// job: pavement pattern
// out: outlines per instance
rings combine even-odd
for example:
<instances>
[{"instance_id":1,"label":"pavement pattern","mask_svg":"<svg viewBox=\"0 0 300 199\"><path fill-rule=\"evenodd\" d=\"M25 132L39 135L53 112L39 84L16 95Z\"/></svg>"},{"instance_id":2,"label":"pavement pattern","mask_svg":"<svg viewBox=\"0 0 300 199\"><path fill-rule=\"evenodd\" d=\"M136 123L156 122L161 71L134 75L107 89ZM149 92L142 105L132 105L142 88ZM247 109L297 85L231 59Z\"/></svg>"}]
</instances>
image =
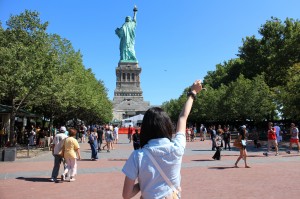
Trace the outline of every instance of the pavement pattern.
<instances>
[{"instance_id":1,"label":"pavement pattern","mask_svg":"<svg viewBox=\"0 0 300 199\"><path fill-rule=\"evenodd\" d=\"M211 149L211 140L201 141L197 139L193 142L188 142L182 165L181 174L182 198L191 199L233 199L237 198L248 199L256 198L273 199L279 199L286 198L293 199L300 198L300 155L295 150L290 154L286 154L287 143L280 143L279 157L272 153L267 157L262 154L266 151L266 146L264 143L260 149L254 148L251 141L248 142L248 156L247 160L251 168L244 168L243 160L240 161L239 168L233 168L234 164L239 155L239 151L233 147L231 151L225 150L221 150L222 157L220 161L211 159L214 153ZM78 162L78 174L75 182L59 181L59 183L50 182L50 178L54 162L53 157L50 151L45 151L36 156L31 158L19 157L13 162L0 162L0 199L11 199L15 198L32 199L38 198L47 199L58 199L62 198L83 199L83 198L116 199L122 198L122 190L125 177L121 170L125 162L133 150L132 143L128 143L127 135L120 135L119 144L115 145L116 149L108 153L104 151L99 152L99 161L90 161L91 151L88 143L80 143L82 160ZM134 199L141 198L139 193ZM62 166L60 172L62 172Z\"/></svg>"}]
</instances>

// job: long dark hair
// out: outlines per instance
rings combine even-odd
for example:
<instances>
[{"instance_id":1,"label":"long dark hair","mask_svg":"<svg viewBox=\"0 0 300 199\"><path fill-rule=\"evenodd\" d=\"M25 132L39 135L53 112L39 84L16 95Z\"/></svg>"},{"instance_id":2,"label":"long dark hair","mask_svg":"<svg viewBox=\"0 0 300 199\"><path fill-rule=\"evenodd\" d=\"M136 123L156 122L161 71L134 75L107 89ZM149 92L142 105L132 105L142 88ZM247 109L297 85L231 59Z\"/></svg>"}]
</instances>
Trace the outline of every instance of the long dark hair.
<instances>
[{"instance_id":1,"label":"long dark hair","mask_svg":"<svg viewBox=\"0 0 300 199\"><path fill-rule=\"evenodd\" d=\"M163 111L164 110L158 107L154 107L149 109L148 109L145 114L142 122L140 134L140 140L141 148L148 143L149 140L159 138L167 138L170 140L172 139L173 127L171 120L167 113Z\"/></svg>"}]
</instances>

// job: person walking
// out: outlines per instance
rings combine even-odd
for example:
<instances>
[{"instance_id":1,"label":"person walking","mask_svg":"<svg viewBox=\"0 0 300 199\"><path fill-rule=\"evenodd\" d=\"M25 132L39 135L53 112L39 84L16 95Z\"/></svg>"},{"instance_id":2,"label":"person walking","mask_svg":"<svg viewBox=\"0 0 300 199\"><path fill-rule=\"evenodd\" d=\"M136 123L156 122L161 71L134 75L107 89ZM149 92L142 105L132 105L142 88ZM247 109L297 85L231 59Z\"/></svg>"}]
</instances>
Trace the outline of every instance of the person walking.
<instances>
[{"instance_id":1,"label":"person walking","mask_svg":"<svg viewBox=\"0 0 300 199\"><path fill-rule=\"evenodd\" d=\"M215 141L216 133L215 126L214 125L210 127L210 133L212 144L212 151L215 151L216 147L216 145Z\"/></svg>"},{"instance_id":2,"label":"person walking","mask_svg":"<svg viewBox=\"0 0 300 199\"><path fill-rule=\"evenodd\" d=\"M93 161L97 161L98 159L97 148L98 150L98 138L97 129L96 126L90 134L89 137L89 142L91 149L91 160Z\"/></svg>"},{"instance_id":3,"label":"person walking","mask_svg":"<svg viewBox=\"0 0 300 199\"><path fill-rule=\"evenodd\" d=\"M52 154L54 158L54 164L52 172L50 181L55 182L57 182L57 177L59 172L61 161L64 162L63 157L59 155L60 149L61 149L64 142L63 140L69 136L67 136L65 135L66 127L62 126L59 131L59 133L57 133L53 139L52 146L51 145ZM65 164L63 163L64 167L65 169Z\"/></svg>"},{"instance_id":4,"label":"person walking","mask_svg":"<svg viewBox=\"0 0 300 199\"><path fill-rule=\"evenodd\" d=\"M137 193L141 191L141 198L145 199L162 198L169 198L175 195L180 196L180 172L182 159L186 145L185 131L188 117L194 100L196 99L196 94L202 90L201 80L197 80L193 84L188 94L187 100L178 118L176 133L174 139L172 136L174 130L172 121L165 111L159 107L153 107L147 110L145 114L142 122L140 135L141 149L137 150L134 150L126 162L122 170L125 175L123 190L122 195L125 199L134 197ZM137 178L138 183L135 182Z\"/></svg>"},{"instance_id":5,"label":"person walking","mask_svg":"<svg viewBox=\"0 0 300 199\"><path fill-rule=\"evenodd\" d=\"M216 144L216 151L212 158L215 160L221 160L221 153L222 141L221 132L219 131L217 131L217 133L214 139L216 140L214 140Z\"/></svg>"},{"instance_id":6,"label":"person walking","mask_svg":"<svg viewBox=\"0 0 300 199\"><path fill-rule=\"evenodd\" d=\"M69 131L69 137L65 139L64 146L64 157L67 165L65 169L63 174L61 176L61 180L64 181L66 180L66 176L68 173L69 178L69 182L71 182L75 181L75 177L77 174L77 157L79 161L81 159L80 152L80 147L77 140L75 138L77 131L76 129L72 128Z\"/></svg>"},{"instance_id":7,"label":"person walking","mask_svg":"<svg viewBox=\"0 0 300 199\"><path fill-rule=\"evenodd\" d=\"M107 148L107 152L110 152L112 144L111 144L113 141L113 135L111 130L107 124L106 132L105 130L105 136L106 144L103 148L103 150L106 145Z\"/></svg>"},{"instance_id":8,"label":"person walking","mask_svg":"<svg viewBox=\"0 0 300 199\"><path fill-rule=\"evenodd\" d=\"M132 125L129 125L128 130L128 134L129 144L131 142L132 138L133 131L133 127L130 126Z\"/></svg>"},{"instance_id":9,"label":"person walking","mask_svg":"<svg viewBox=\"0 0 300 199\"><path fill-rule=\"evenodd\" d=\"M246 136L247 132L246 127L244 124L241 128L240 133L238 136L238 140L241 145L240 148L240 154L235 163L234 167L237 168L238 168L238 162L242 159L243 159L245 164L245 168L250 168L250 167L247 163L247 158L246 141Z\"/></svg>"},{"instance_id":10,"label":"person walking","mask_svg":"<svg viewBox=\"0 0 300 199\"><path fill-rule=\"evenodd\" d=\"M263 155L268 156L272 146L276 147L275 148L275 156L279 155L278 150L278 145L276 135L276 130L273 126L273 124L274 123L270 122L268 124L268 148L267 152L263 153Z\"/></svg>"},{"instance_id":11,"label":"person walking","mask_svg":"<svg viewBox=\"0 0 300 199\"><path fill-rule=\"evenodd\" d=\"M289 149L287 152L289 155L291 152L293 143L294 144L296 144L298 149L298 153L300 152L299 137L299 131L295 124L296 123L291 123L290 134L291 135Z\"/></svg>"},{"instance_id":12,"label":"person walking","mask_svg":"<svg viewBox=\"0 0 300 199\"><path fill-rule=\"evenodd\" d=\"M118 144L118 140L119 136L118 135L118 131L119 129L117 125L115 125L113 131L114 144Z\"/></svg>"}]
</instances>

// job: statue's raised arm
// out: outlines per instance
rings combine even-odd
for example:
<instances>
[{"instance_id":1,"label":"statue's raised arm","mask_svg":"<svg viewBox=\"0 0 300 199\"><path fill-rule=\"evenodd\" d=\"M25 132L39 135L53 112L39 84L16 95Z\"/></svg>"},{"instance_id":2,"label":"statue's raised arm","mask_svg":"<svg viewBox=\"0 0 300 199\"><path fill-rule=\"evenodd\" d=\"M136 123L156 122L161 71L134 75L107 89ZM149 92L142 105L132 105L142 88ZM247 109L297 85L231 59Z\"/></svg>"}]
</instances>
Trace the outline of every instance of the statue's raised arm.
<instances>
[{"instance_id":1,"label":"statue's raised arm","mask_svg":"<svg viewBox=\"0 0 300 199\"><path fill-rule=\"evenodd\" d=\"M136 17L137 7L135 6L133 10L134 11L134 15L132 21L130 16L128 16L125 18L125 22L122 26L121 28L117 28L115 31L115 32L118 36L120 39L120 47L119 45L120 53L120 62L137 62L137 59L136 59L134 47L135 43L135 35L136 21Z\"/></svg>"},{"instance_id":2,"label":"statue's raised arm","mask_svg":"<svg viewBox=\"0 0 300 199\"><path fill-rule=\"evenodd\" d=\"M134 11L133 21L137 22L136 21L136 14L138 10L136 6L134 6L133 13Z\"/></svg>"}]
</instances>

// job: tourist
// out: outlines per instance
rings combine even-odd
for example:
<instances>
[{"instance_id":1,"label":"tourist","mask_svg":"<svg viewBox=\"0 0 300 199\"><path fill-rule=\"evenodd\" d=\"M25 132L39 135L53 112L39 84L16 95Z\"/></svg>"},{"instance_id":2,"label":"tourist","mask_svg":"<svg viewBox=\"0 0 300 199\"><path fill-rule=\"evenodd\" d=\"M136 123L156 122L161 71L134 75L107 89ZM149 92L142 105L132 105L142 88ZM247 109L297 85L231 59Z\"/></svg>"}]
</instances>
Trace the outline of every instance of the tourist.
<instances>
[{"instance_id":1,"label":"tourist","mask_svg":"<svg viewBox=\"0 0 300 199\"><path fill-rule=\"evenodd\" d=\"M57 182L57 177L59 172L61 161L62 163L64 161L62 156L59 155L60 149L62 148L63 140L68 137L65 134L66 129L65 127L61 127L59 131L55 136L53 139L52 148L51 146L52 153L54 157L54 164L51 177L51 181L56 182ZM65 164L63 163L64 165L65 168Z\"/></svg>"},{"instance_id":2,"label":"tourist","mask_svg":"<svg viewBox=\"0 0 300 199\"><path fill-rule=\"evenodd\" d=\"M107 147L107 152L110 152L111 148L112 150L111 145L112 140L113 142L113 137L112 132L108 125L106 126L105 135L106 144L104 147L103 145L103 150L105 146Z\"/></svg>"},{"instance_id":3,"label":"tourist","mask_svg":"<svg viewBox=\"0 0 300 199\"><path fill-rule=\"evenodd\" d=\"M238 140L241 144L240 149L240 154L238 158L235 163L235 168L238 168L238 162L242 159L243 159L245 164L245 168L250 168L250 166L248 166L247 162L247 158L246 141L246 136L247 132L246 127L244 124L241 128L240 132L238 136Z\"/></svg>"},{"instance_id":4,"label":"tourist","mask_svg":"<svg viewBox=\"0 0 300 199\"><path fill-rule=\"evenodd\" d=\"M65 169L63 174L61 175L61 179L63 182L66 178L66 175L70 176L69 181L70 182L71 182L75 181L75 177L77 174L77 157L79 161L81 159L78 141L74 138L76 136L77 130L72 128L69 131L69 137L65 139L64 146L64 157L67 165Z\"/></svg>"},{"instance_id":5,"label":"tourist","mask_svg":"<svg viewBox=\"0 0 300 199\"><path fill-rule=\"evenodd\" d=\"M35 145L34 141L36 134L36 130L33 124L31 127L31 129L29 135L29 145L31 146Z\"/></svg>"},{"instance_id":6,"label":"tourist","mask_svg":"<svg viewBox=\"0 0 300 199\"><path fill-rule=\"evenodd\" d=\"M97 148L98 150L98 138L97 129L96 126L90 134L89 137L89 141L88 141L90 145L91 149L91 160L93 161L97 161L98 159Z\"/></svg>"},{"instance_id":7,"label":"tourist","mask_svg":"<svg viewBox=\"0 0 300 199\"><path fill-rule=\"evenodd\" d=\"M216 145L216 151L212 158L215 160L221 160L221 153L222 141L221 132L219 131L218 130L214 139L216 140L214 140Z\"/></svg>"},{"instance_id":8,"label":"tourist","mask_svg":"<svg viewBox=\"0 0 300 199\"><path fill-rule=\"evenodd\" d=\"M205 141L206 137L207 130L206 129L204 125L202 124L201 123L200 130L200 141Z\"/></svg>"},{"instance_id":9,"label":"tourist","mask_svg":"<svg viewBox=\"0 0 300 199\"><path fill-rule=\"evenodd\" d=\"M126 175L123 188L123 198L132 198L141 190L141 198L147 199L150 198L168 198L175 194L180 195L180 173L182 158L186 145L185 130L188 116L197 93L202 89L201 83L198 79L191 87L191 91L188 94L188 98L178 119L176 133L174 139L172 136L174 130L172 122L169 116L160 107L154 107L147 110L145 114L142 122L140 135L141 149L133 151L129 158L126 162L122 170L125 175ZM166 177L162 177L161 173L164 173ZM138 179L138 183L135 184L136 179ZM161 170L157 168L161 166Z\"/></svg>"},{"instance_id":10,"label":"tourist","mask_svg":"<svg viewBox=\"0 0 300 199\"><path fill-rule=\"evenodd\" d=\"M278 152L278 145L276 135L276 130L273 126L273 124L274 123L270 122L268 124L268 133L267 131L268 137L268 149L266 153L262 153L266 156L268 156L271 148L272 146L275 147L275 151L276 151L275 155L276 157L279 153Z\"/></svg>"},{"instance_id":11,"label":"tourist","mask_svg":"<svg viewBox=\"0 0 300 199\"><path fill-rule=\"evenodd\" d=\"M291 123L290 134L291 135L290 142L289 150L286 152L290 154L292 149L292 145L295 144L297 145L298 149L298 153L300 152L299 139L299 131L295 124L296 123Z\"/></svg>"},{"instance_id":12,"label":"tourist","mask_svg":"<svg viewBox=\"0 0 300 199\"><path fill-rule=\"evenodd\" d=\"M134 150L136 150L140 148L140 133L138 127L137 129L136 127L135 132L132 137Z\"/></svg>"},{"instance_id":13,"label":"tourist","mask_svg":"<svg viewBox=\"0 0 300 199\"><path fill-rule=\"evenodd\" d=\"M190 142L191 140L191 130L188 126L186 129L186 141Z\"/></svg>"},{"instance_id":14,"label":"tourist","mask_svg":"<svg viewBox=\"0 0 300 199\"><path fill-rule=\"evenodd\" d=\"M214 125L209 128L210 129L210 133L212 144L212 150L213 152L216 148L216 144L215 141L216 133L215 126Z\"/></svg>"},{"instance_id":15,"label":"tourist","mask_svg":"<svg viewBox=\"0 0 300 199\"><path fill-rule=\"evenodd\" d=\"M133 127L130 126L132 125L129 125L128 130L128 134L129 144L131 142L132 138L133 131Z\"/></svg>"},{"instance_id":16,"label":"tourist","mask_svg":"<svg viewBox=\"0 0 300 199\"><path fill-rule=\"evenodd\" d=\"M118 131L119 129L117 125L116 124L113 130L113 134L114 142L116 145L118 142Z\"/></svg>"},{"instance_id":17,"label":"tourist","mask_svg":"<svg viewBox=\"0 0 300 199\"><path fill-rule=\"evenodd\" d=\"M102 151L101 150L101 145L103 141L103 130L104 130L102 126L100 126L97 128L98 140L98 152Z\"/></svg>"},{"instance_id":18,"label":"tourist","mask_svg":"<svg viewBox=\"0 0 300 199\"><path fill-rule=\"evenodd\" d=\"M225 126L224 129L223 137L224 141L224 148L226 151L228 145L228 150L231 151L230 140L231 142L231 134L229 130L229 126Z\"/></svg>"}]
</instances>

